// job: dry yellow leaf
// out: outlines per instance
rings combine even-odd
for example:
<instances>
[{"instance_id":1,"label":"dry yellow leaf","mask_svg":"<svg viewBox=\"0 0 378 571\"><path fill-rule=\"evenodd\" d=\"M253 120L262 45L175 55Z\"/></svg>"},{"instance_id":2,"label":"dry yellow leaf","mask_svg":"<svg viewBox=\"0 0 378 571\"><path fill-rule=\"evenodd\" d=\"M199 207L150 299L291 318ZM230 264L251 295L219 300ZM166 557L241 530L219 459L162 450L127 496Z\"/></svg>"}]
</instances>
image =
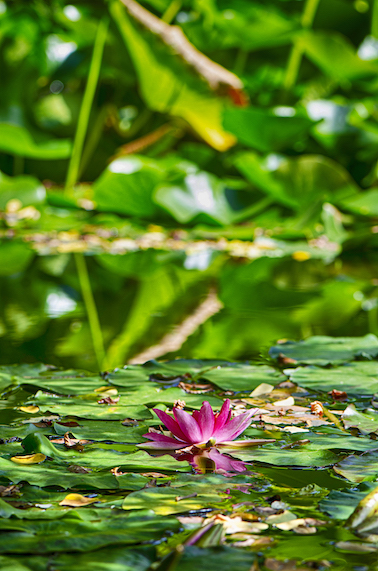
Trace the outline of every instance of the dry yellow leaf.
<instances>
[{"instance_id":1,"label":"dry yellow leaf","mask_svg":"<svg viewBox=\"0 0 378 571\"><path fill-rule=\"evenodd\" d=\"M72 493L66 496L59 504L59 505L63 506L78 507L85 506L95 502L99 500L96 498L92 498L86 497L80 494Z\"/></svg>"},{"instance_id":2,"label":"dry yellow leaf","mask_svg":"<svg viewBox=\"0 0 378 571\"><path fill-rule=\"evenodd\" d=\"M45 454L39 453L34 453L36 454L31 454L20 456L16 456L11 458L11 461L15 462L15 463L24 465L37 464L43 462L46 458Z\"/></svg>"},{"instance_id":3,"label":"dry yellow leaf","mask_svg":"<svg viewBox=\"0 0 378 571\"><path fill-rule=\"evenodd\" d=\"M294 398L291 396L287 398L282 400L277 401L272 403L274 407L289 407L294 405L295 403Z\"/></svg>"},{"instance_id":4,"label":"dry yellow leaf","mask_svg":"<svg viewBox=\"0 0 378 571\"><path fill-rule=\"evenodd\" d=\"M39 407L37 406L31 405L29 406L23 406L19 407L19 410L26 413L30 413L31 414L36 413L39 411Z\"/></svg>"}]
</instances>

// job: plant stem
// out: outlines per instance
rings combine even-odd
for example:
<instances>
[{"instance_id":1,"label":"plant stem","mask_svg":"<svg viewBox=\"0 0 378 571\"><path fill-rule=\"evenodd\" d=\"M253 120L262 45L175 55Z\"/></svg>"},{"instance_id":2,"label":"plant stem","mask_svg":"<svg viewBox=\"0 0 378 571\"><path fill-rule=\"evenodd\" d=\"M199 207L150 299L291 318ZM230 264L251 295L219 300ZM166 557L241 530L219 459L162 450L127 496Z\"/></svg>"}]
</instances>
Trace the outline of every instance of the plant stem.
<instances>
[{"instance_id":1,"label":"plant stem","mask_svg":"<svg viewBox=\"0 0 378 571\"><path fill-rule=\"evenodd\" d=\"M176 16L179 11L181 8L182 4L182 0L172 0L172 1L169 5L164 13L161 18L161 20L168 24L170 24Z\"/></svg>"},{"instance_id":2,"label":"plant stem","mask_svg":"<svg viewBox=\"0 0 378 571\"><path fill-rule=\"evenodd\" d=\"M104 343L96 306L93 295L86 263L83 254L79 253L74 253L74 257L76 265L81 290L87 314L92 338L93 346L100 372L101 372L105 357Z\"/></svg>"},{"instance_id":3,"label":"plant stem","mask_svg":"<svg viewBox=\"0 0 378 571\"><path fill-rule=\"evenodd\" d=\"M91 109L98 82L103 52L106 39L109 22L108 16L101 20L98 26L93 51L87 82L80 110L76 132L71 156L66 179L65 190L67 191L73 187L78 179L80 164L84 142L86 136Z\"/></svg>"},{"instance_id":4,"label":"plant stem","mask_svg":"<svg viewBox=\"0 0 378 571\"><path fill-rule=\"evenodd\" d=\"M378 38L378 0L373 0L372 12L371 31L371 35L376 38Z\"/></svg>"},{"instance_id":5,"label":"plant stem","mask_svg":"<svg viewBox=\"0 0 378 571\"><path fill-rule=\"evenodd\" d=\"M88 136L83 150L81 163L80 164L78 175L78 178L80 178L85 170L93 153L96 149L101 137L105 122L107 118L109 111L108 106L104 105L97 114L94 120L92 128Z\"/></svg>"},{"instance_id":6,"label":"plant stem","mask_svg":"<svg viewBox=\"0 0 378 571\"><path fill-rule=\"evenodd\" d=\"M242 74L245 68L247 61L249 53L248 50L247 50L243 48L239 48L237 52L237 53L234 66L234 73L239 76Z\"/></svg>"},{"instance_id":7,"label":"plant stem","mask_svg":"<svg viewBox=\"0 0 378 571\"><path fill-rule=\"evenodd\" d=\"M303 47L299 38L295 40L289 58L283 84L285 90L288 91L295 85L303 55ZM308 29L312 26L316 11L320 0L306 0L306 2L301 19L301 24L304 29Z\"/></svg>"},{"instance_id":8,"label":"plant stem","mask_svg":"<svg viewBox=\"0 0 378 571\"><path fill-rule=\"evenodd\" d=\"M18 155L14 155L13 158L13 176L18 176L23 174L24 172L24 165L25 161L24 157Z\"/></svg>"}]
</instances>

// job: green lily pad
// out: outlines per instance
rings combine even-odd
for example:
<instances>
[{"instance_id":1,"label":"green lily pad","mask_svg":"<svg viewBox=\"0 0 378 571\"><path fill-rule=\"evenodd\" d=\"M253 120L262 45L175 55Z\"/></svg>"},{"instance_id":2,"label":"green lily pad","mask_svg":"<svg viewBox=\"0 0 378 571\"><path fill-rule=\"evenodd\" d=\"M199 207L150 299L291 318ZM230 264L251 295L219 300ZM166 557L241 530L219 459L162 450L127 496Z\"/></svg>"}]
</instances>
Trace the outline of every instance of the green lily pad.
<instances>
[{"instance_id":1,"label":"green lily pad","mask_svg":"<svg viewBox=\"0 0 378 571\"><path fill-rule=\"evenodd\" d=\"M376 336L372 334L368 334L363 337L337 337L315 336L299 342L288 341L279 344L271 348L269 352L270 356L276 360L280 354L299 362L297 363L325 366L331 363L334 364L355 360L357 358L372 359L378 356L378 340Z\"/></svg>"}]
</instances>

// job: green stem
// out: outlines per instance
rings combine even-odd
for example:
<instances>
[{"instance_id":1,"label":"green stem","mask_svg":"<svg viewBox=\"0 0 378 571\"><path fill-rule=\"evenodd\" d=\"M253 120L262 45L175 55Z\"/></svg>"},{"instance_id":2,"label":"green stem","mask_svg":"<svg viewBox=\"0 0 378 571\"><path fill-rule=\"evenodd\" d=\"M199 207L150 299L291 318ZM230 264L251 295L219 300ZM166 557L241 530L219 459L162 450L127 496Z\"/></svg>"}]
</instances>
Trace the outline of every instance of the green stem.
<instances>
[{"instance_id":1,"label":"green stem","mask_svg":"<svg viewBox=\"0 0 378 571\"><path fill-rule=\"evenodd\" d=\"M259 214L275 202L274 198L269 196L263 198L256 203L244 209L239 213L235 213L233 219L233 223L237 223L247 218L251 218Z\"/></svg>"},{"instance_id":2,"label":"green stem","mask_svg":"<svg viewBox=\"0 0 378 571\"><path fill-rule=\"evenodd\" d=\"M81 290L87 314L92 338L93 346L100 372L101 372L105 357L105 353L103 339L95 301L93 295L86 263L83 254L79 253L74 253L74 257L77 269L79 280Z\"/></svg>"},{"instance_id":3,"label":"green stem","mask_svg":"<svg viewBox=\"0 0 378 571\"><path fill-rule=\"evenodd\" d=\"M78 176L80 178L85 170L100 140L104 125L108 115L109 111L108 106L104 105L100 110L97 115L94 121L93 127L88 136L83 150Z\"/></svg>"},{"instance_id":4,"label":"green stem","mask_svg":"<svg viewBox=\"0 0 378 571\"><path fill-rule=\"evenodd\" d=\"M172 0L172 1L169 5L164 13L161 18L161 20L168 24L170 24L174 19L181 8L182 4L182 0Z\"/></svg>"},{"instance_id":5,"label":"green stem","mask_svg":"<svg viewBox=\"0 0 378 571\"><path fill-rule=\"evenodd\" d=\"M287 66L283 84L285 90L288 91L295 85L298 75L304 50L299 37L295 41L290 54ZM301 19L301 24L304 29L308 29L312 26L316 11L320 0L306 0L306 2Z\"/></svg>"},{"instance_id":6,"label":"green stem","mask_svg":"<svg viewBox=\"0 0 378 571\"><path fill-rule=\"evenodd\" d=\"M76 132L71 156L66 179L65 191L69 190L74 186L78 179L80 164L84 142L86 136L92 105L98 82L100 71L103 52L106 39L109 22L107 17L101 20L98 26L87 82L80 110Z\"/></svg>"},{"instance_id":7,"label":"green stem","mask_svg":"<svg viewBox=\"0 0 378 571\"><path fill-rule=\"evenodd\" d=\"M247 61L249 53L248 51L242 48L239 48L237 52L237 53L234 66L234 73L239 76L242 74L245 68Z\"/></svg>"},{"instance_id":8,"label":"green stem","mask_svg":"<svg viewBox=\"0 0 378 571\"><path fill-rule=\"evenodd\" d=\"M371 31L371 35L376 38L378 38L378 0L373 0L372 14Z\"/></svg>"},{"instance_id":9,"label":"green stem","mask_svg":"<svg viewBox=\"0 0 378 571\"><path fill-rule=\"evenodd\" d=\"M24 172L24 167L25 161L24 157L18 155L14 155L13 158L13 175L16 176L22 175Z\"/></svg>"}]
</instances>

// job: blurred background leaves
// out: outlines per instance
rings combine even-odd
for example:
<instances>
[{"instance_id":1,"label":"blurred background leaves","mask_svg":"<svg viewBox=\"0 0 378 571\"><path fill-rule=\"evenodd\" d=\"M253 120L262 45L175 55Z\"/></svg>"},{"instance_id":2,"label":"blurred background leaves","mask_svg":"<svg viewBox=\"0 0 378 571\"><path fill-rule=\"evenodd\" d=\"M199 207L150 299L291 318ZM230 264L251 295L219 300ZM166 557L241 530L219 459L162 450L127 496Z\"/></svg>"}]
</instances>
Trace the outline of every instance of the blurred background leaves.
<instances>
[{"instance_id":1,"label":"blurred background leaves","mask_svg":"<svg viewBox=\"0 0 378 571\"><path fill-rule=\"evenodd\" d=\"M0 99L0 362L41 361L93 370L121 365L162 341L167 333L177 331L215 290L220 302L218 310L207 315L168 356L238 359L252 358L280 338L300 338L314 334L353 335L378 332L378 277L376 272L378 231L378 108L376 103L378 59L378 3L374 0L238 1L221 0L147 0L138 5L134 0L51 2L0 1L1 86ZM100 29L103 35L104 47L99 46Z\"/></svg>"}]
</instances>

